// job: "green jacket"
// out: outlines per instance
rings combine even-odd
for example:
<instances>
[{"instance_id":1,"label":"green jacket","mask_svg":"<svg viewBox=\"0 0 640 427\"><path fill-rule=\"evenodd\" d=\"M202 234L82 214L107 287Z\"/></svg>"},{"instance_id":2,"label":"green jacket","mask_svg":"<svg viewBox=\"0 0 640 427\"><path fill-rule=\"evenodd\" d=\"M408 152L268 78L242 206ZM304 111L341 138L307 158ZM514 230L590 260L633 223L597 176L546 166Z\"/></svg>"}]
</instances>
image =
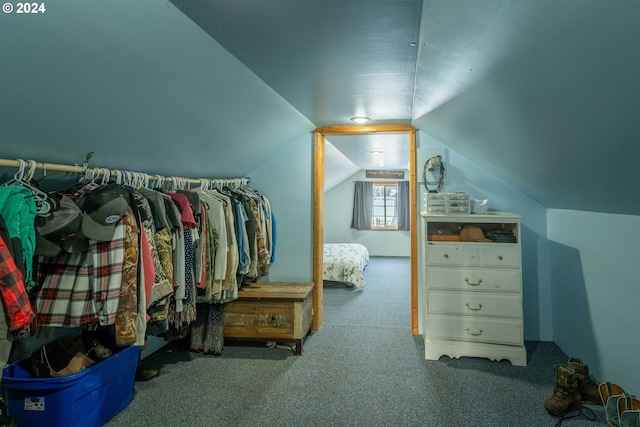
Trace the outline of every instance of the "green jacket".
<instances>
[{"instance_id":1,"label":"green jacket","mask_svg":"<svg viewBox=\"0 0 640 427\"><path fill-rule=\"evenodd\" d=\"M20 239L22 246L23 263L25 267L25 285L29 291L35 284L32 279L32 271L33 259L35 248L35 231L34 222L37 211L34 197L31 191L24 187L17 185L9 185L7 186L0 186L0 214L3 218L5 222L11 239L18 238Z\"/></svg>"}]
</instances>

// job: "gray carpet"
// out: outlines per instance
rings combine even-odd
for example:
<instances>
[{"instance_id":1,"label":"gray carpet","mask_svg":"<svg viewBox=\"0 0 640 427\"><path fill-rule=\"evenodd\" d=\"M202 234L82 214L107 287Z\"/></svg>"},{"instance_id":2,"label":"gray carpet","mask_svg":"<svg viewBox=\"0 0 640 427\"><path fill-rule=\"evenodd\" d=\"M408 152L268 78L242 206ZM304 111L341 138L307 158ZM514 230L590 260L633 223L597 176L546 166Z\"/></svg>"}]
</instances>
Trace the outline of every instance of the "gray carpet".
<instances>
[{"instance_id":1,"label":"gray carpet","mask_svg":"<svg viewBox=\"0 0 640 427\"><path fill-rule=\"evenodd\" d=\"M527 342L528 367L514 367L507 361L497 362L476 358L424 360L423 338L411 336L410 326L410 267L409 258L373 257L365 270L366 288L361 291L337 287L324 288L324 320L323 327L305 340L303 356L295 356L284 344L271 349L262 343L227 343L221 357L190 353L178 342L172 343L145 359L145 363L160 369L160 375L147 382L136 382L134 398L129 406L108 423L109 427L128 426L250 426L265 425L318 426L555 426L558 420L545 412L542 401L553 393L552 365L567 362L567 356L553 343ZM605 424L603 408L590 405L598 419L590 421L583 416L563 421L563 426L592 426Z\"/></svg>"}]
</instances>

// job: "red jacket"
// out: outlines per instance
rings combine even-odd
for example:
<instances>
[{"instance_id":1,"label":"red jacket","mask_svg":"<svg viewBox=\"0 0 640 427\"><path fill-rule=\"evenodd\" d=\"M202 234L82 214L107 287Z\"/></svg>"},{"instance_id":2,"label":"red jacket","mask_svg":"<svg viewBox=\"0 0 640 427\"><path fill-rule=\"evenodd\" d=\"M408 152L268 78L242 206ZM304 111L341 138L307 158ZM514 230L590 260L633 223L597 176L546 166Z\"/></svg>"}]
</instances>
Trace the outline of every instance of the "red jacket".
<instances>
[{"instance_id":1,"label":"red jacket","mask_svg":"<svg viewBox=\"0 0 640 427\"><path fill-rule=\"evenodd\" d=\"M31 306L24 282L22 273L17 267L13 257L4 240L0 236L0 297L2 301L7 321L7 325L10 332L16 332L27 328L35 317L35 314Z\"/></svg>"}]
</instances>

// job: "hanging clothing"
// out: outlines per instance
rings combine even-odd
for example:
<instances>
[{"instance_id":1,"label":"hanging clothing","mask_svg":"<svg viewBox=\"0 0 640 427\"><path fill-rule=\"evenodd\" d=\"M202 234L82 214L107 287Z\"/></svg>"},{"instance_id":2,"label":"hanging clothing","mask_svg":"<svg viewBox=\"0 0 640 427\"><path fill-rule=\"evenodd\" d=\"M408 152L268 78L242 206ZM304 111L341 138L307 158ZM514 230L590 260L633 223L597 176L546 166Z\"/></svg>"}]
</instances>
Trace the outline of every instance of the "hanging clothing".
<instances>
[{"instance_id":1,"label":"hanging clothing","mask_svg":"<svg viewBox=\"0 0 640 427\"><path fill-rule=\"evenodd\" d=\"M190 350L197 352L203 352L207 354L221 355L223 349L224 339L223 304L219 303L197 303L197 317L191 326L190 335Z\"/></svg>"},{"instance_id":2,"label":"hanging clothing","mask_svg":"<svg viewBox=\"0 0 640 427\"><path fill-rule=\"evenodd\" d=\"M130 345L135 343L137 338L138 296L139 235L139 229L132 209L129 208L125 220L126 229L125 236L125 252L123 264L122 282L120 290L120 295L115 322L115 336L116 344L120 346Z\"/></svg>"},{"instance_id":3,"label":"hanging clothing","mask_svg":"<svg viewBox=\"0 0 640 427\"><path fill-rule=\"evenodd\" d=\"M0 186L0 216L4 219L11 242L4 242L12 245L16 251L15 263L19 269L23 272L26 289L29 291L36 285L32 278L32 261L35 251L35 242L36 238L34 224L37 211L36 205L33 194L29 189L15 185L9 185L7 186Z\"/></svg>"},{"instance_id":4,"label":"hanging clothing","mask_svg":"<svg viewBox=\"0 0 640 427\"><path fill-rule=\"evenodd\" d=\"M23 279L22 273L17 268L12 254L4 240L0 236L0 295L9 332L16 332L28 328L30 324L35 317L35 314L32 309ZM7 337L0 337L1 340Z\"/></svg>"},{"instance_id":5,"label":"hanging clothing","mask_svg":"<svg viewBox=\"0 0 640 427\"><path fill-rule=\"evenodd\" d=\"M42 327L81 327L92 329L102 326L111 327L118 345L144 345L146 335L162 335L168 340L184 337L191 332L190 342L193 350L219 355L223 348L223 304L237 298L239 285L267 275L275 253L275 221L269 200L265 196L245 187L210 190L152 190L145 188L136 189L125 186L129 196L127 213L115 224L113 240L104 242L88 239L88 249L78 253L63 252L53 257L37 256L32 275L37 278L34 289L35 312L29 309L26 287L17 291L16 300L26 299L26 304L20 303L22 321L14 324L28 326L34 317ZM25 259L24 241L33 248L28 228L34 231L33 219L27 228L15 220L16 212L29 211L35 216L36 208L29 204L29 189L18 188L4 191L11 195L11 203L0 204L0 212L7 212L11 219L7 227L16 239L8 237L0 247L0 269L10 265L9 282L21 279L25 287L26 267L32 264L26 262L22 272L17 259ZM62 192L79 205L94 190L102 186L94 182L83 182ZM5 298L8 287L0 282L0 291L5 309L10 306ZM5 261L7 252L15 262L15 268Z\"/></svg>"},{"instance_id":6,"label":"hanging clothing","mask_svg":"<svg viewBox=\"0 0 640 427\"><path fill-rule=\"evenodd\" d=\"M215 254L211 264L212 268L212 285L209 292L210 296L209 301L222 299L222 287L226 274L228 250L228 237L224 207L224 202L220 199L207 192L204 192L200 189L196 189L202 200L206 203L208 218L207 223L215 232L217 239Z\"/></svg>"},{"instance_id":7,"label":"hanging clothing","mask_svg":"<svg viewBox=\"0 0 640 427\"><path fill-rule=\"evenodd\" d=\"M153 215L148 201L143 195L136 191L132 193L140 216L142 227L146 235L152 257L154 277L154 283L147 304L151 305L169 295L173 292L173 288L169 280L165 275L157 249L155 238L156 233L153 221Z\"/></svg>"},{"instance_id":8,"label":"hanging clothing","mask_svg":"<svg viewBox=\"0 0 640 427\"><path fill-rule=\"evenodd\" d=\"M122 271L124 260L124 243L126 231L124 216L117 222L112 242L89 241L89 248L87 252L72 254L63 252L56 257L39 259L41 276L45 278L36 299L37 314L39 324L50 326L88 326L96 323L102 326L111 325L115 322L122 280Z\"/></svg>"}]
</instances>

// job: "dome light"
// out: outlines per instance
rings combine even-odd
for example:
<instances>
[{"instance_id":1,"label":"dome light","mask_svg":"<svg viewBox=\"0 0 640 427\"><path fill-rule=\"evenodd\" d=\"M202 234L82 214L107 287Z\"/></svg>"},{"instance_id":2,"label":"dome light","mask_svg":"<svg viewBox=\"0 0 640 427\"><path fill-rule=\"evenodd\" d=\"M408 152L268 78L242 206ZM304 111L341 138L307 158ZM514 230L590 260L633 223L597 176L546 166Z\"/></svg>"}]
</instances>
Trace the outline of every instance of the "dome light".
<instances>
[{"instance_id":1,"label":"dome light","mask_svg":"<svg viewBox=\"0 0 640 427\"><path fill-rule=\"evenodd\" d=\"M357 124L361 124L368 123L371 119L368 117L360 116L356 116L358 117L353 117L352 116L351 121Z\"/></svg>"}]
</instances>

